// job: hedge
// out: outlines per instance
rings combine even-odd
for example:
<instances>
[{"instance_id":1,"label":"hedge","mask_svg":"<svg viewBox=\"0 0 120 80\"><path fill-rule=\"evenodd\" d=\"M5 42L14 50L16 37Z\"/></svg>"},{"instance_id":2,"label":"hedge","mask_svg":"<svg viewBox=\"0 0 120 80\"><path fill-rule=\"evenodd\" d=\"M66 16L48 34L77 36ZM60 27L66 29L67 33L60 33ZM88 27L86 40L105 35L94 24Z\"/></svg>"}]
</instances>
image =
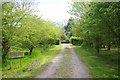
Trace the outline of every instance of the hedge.
<instances>
[{"instance_id":1,"label":"hedge","mask_svg":"<svg viewBox=\"0 0 120 80\"><path fill-rule=\"evenodd\" d=\"M74 45L81 45L83 43L83 39L78 37L72 37L71 39L71 43Z\"/></svg>"},{"instance_id":2,"label":"hedge","mask_svg":"<svg viewBox=\"0 0 120 80\"><path fill-rule=\"evenodd\" d=\"M62 40L61 43L70 43L70 41L68 40Z\"/></svg>"}]
</instances>

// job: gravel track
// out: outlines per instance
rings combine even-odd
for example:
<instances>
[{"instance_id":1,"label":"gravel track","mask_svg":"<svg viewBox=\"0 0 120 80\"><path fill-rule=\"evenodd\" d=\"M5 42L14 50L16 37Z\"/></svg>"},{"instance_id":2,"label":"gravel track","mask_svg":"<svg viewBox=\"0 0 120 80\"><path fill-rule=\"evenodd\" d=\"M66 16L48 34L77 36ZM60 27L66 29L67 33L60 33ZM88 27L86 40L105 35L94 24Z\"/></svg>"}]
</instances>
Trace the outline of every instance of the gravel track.
<instances>
[{"instance_id":1,"label":"gravel track","mask_svg":"<svg viewBox=\"0 0 120 80\"><path fill-rule=\"evenodd\" d=\"M44 71L36 76L35 78L89 78L88 70L85 64L79 59L74 50L73 47L68 44L61 44L62 46L60 53L56 56Z\"/></svg>"}]
</instances>

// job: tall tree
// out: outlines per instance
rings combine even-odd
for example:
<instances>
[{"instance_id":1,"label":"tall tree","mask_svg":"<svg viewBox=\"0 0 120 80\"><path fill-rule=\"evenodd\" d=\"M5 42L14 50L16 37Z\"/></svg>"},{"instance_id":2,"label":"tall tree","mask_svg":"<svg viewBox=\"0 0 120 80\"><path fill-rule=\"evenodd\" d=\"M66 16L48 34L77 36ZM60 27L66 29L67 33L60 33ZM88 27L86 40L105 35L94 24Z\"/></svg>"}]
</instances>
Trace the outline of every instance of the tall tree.
<instances>
[{"instance_id":1,"label":"tall tree","mask_svg":"<svg viewBox=\"0 0 120 80\"><path fill-rule=\"evenodd\" d=\"M68 21L67 25L64 26L66 37L67 35L69 39L72 35L72 31L71 33L72 26L74 25L74 22L72 21L74 21L72 17L68 20Z\"/></svg>"},{"instance_id":2,"label":"tall tree","mask_svg":"<svg viewBox=\"0 0 120 80\"><path fill-rule=\"evenodd\" d=\"M7 54L8 53L10 48L13 44L14 42L13 43L14 37L16 35L17 29L20 25L20 21L25 17L27 11L28 12L29 11L28 7L27 7L23 9L22 10L23 5L17 2L2 2L2 49L3 55L2 53L3 60L4 62L6 58L5 58ZM27 3L26 4L27 6Z\"/></svg>"},{"instance_id":3,"label":"tall tree","mask_svg":"<svg viewBox=\"0 0 120 80\"><path fill-rule=\"evenodd\" d=\"M118 18L119 14L118 15L119 11L119 2L115 3L117 2L101 2L97 3L91 2L92 3L87 3L73 2L71 11L70 11L72 15L76 16L75 19L77 20L72 30L73 34L76 34L84 38L84 41L87 41L85 42L91 46L92 45L94 45L95 46L98 52L99 52L99 47L100 49L101 45L105 45L108 46L108 50L110 50L111 45L115 45L119 46L120 42L119 41L119 37L118 35L120 34L118 30L120 30L119 22ZM82 6L83 5L85 6ZM75 31L76 30L78 31Z\"/></svg>"}]
</instances>

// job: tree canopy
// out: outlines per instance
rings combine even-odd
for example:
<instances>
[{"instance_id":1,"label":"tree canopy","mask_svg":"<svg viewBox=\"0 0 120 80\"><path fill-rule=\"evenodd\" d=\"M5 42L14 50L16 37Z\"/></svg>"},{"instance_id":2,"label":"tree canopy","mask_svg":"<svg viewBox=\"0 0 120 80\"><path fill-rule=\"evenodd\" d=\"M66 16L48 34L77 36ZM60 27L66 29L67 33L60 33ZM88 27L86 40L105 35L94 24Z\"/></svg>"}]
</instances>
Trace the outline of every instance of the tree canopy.
<instances>
[{"instance_id":1,"label":"tree canopy","mask_svg":"<svg viewBox=\"0 0 120 80\"><path fill-rule=\"evenodd\" d=\"M88 3L90 2L83 3L85 2L73 2L71 5L71 10L69 11L74 17L74 27L73 25L71 32L72 30L72 36L76 36L84 38L84 40L87 44L91 46L95 46L98 52L99 52L99 48L104 45L105 47L105 44L108 48L108 50L109 50L112 44L112 46L116 46L120 47L120 36L119 38L120 32L119 33L120 29L119 18L120 13L119 15L119 9L120 7L119 2L97 2L99 3L92 2Z\"/></svg>"},{"instance_id":2,"label":"tree canopy","mask_svg":"<svg viewBox=\"0 0 120 80\"><path fill-rule=\"evenodd\" d=\"M32 13L32 8L31 10L30 6L34 6L29 2L25 2L21 3L15 2L2 2L2 47L3 55L2 53L3 61L10 50L13 46L29 49L31 54L33 49L38 46L41 45L48 45L50 44L50 40L59 40L60 36L60 31L56 25L52 22L48 21L46 21L36 16Z\"/></svg>"}]
</instances>

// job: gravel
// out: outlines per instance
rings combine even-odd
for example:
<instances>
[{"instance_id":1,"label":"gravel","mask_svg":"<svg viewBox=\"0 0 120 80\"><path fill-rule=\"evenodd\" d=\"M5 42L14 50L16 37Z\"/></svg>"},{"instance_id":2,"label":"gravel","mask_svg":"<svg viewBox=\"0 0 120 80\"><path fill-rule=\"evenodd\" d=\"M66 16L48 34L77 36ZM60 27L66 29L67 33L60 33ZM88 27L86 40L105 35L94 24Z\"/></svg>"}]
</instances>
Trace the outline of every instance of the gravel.
<instances>
[{"instance_id":1,"label":"gravel","mask_svg":"<svg viewBox=\"0 0 120 80\"><path fill-rule=\"evenodd\" d=\"M73 47L68 44L61 44L62 46L60 53L53 59L50 65L48 65L48 66L42 73L38 74L35 78L88 78L90 77L89 74L87 66L80 60L76 54L73 48Z\"/></svg>"}]
</instances>

